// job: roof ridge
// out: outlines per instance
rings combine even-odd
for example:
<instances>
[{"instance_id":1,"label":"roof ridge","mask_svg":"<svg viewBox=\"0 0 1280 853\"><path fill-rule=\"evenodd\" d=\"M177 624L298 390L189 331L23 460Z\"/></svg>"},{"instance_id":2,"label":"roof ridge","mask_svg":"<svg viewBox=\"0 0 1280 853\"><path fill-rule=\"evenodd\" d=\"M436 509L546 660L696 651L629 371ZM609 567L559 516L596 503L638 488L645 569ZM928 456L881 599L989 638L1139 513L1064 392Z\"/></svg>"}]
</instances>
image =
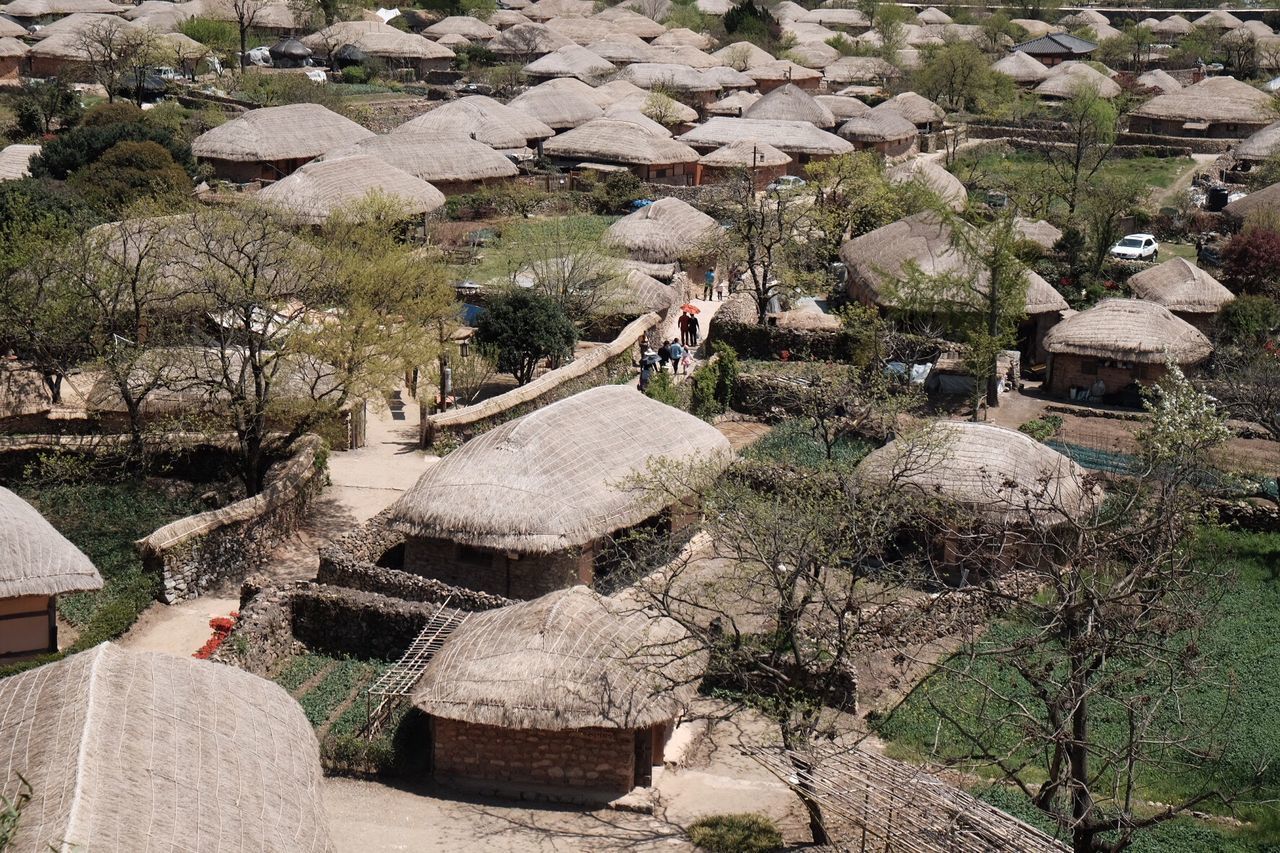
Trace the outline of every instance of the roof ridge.
<instances>
[{"instance_id":1,"label":"roof ridge","mask_svg":"<svg viewBox=\"0 0 1280 853\"><path fill-rule=\"evenodd\" d=\"M84 792L85 768L87 761L87 744L94 715L94 700L101 660L112 643L104 642L87 653L93 654L86 691L85 713L76 765L76 781L69 810L65 834L60 849L65 853L70 853L76 846L72 840L77 836L75 831L79 818L79 812Z\"/></svg>"}]
</instances>

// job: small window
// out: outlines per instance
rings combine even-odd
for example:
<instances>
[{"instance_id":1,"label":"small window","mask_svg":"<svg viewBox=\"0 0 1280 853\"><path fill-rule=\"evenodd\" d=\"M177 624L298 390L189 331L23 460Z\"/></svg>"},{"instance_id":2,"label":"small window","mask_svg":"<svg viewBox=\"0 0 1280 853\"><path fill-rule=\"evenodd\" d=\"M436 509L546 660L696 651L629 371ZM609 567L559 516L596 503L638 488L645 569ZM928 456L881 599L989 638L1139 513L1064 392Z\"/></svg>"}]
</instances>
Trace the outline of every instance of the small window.
<instances>
[{"instance_id":1,"label":"small window","mask_svg":"<svg viewBox=\"0 0 1280 853\"><path fill-rule=\"evenodd\" d=\"M456 559L461 563L480 566L487 566L491 564L492 560L492 555L487 551L481 549L463 545L458 545L456 553Z\"/></svg>"}]
</instances>

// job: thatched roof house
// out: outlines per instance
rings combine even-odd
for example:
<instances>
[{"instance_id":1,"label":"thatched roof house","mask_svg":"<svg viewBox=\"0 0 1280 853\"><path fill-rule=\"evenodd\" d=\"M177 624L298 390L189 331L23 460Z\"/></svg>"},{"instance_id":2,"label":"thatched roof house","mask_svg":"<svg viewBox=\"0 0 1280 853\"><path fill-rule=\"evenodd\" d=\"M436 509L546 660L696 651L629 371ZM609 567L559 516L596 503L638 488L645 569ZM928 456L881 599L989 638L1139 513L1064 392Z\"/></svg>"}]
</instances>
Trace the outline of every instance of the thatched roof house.
<instances>
[{"instance_id":1,"label":"thatched roof house","mask_svg":"<svg viewBox=\"0 0 1280 853\"><path fill-rule=\"evenodd\" d=\"M1177 79L1162 69L1154 69L1140 75L1136 79L1136 83L1143 88L1154 90L1161 94L1171 94L1181 91L1184 87Z\"/></svg>"},{"instance_id":2,"label":"thatched roof house","mask_svg":"<svg viewBox=\"0 0 1280 853\"><path fill-rule=\"evenodd\" d=\"M1273 120L1271 95L1229 76L1209 77L1175 92L1157 95L1129 113L1129 127L1132 132L1220 138L1243 138L1263 128Z\"/></svg>"},{"instance_id":3,"label":"thatched roof house","mask_svg":"<svg viewBox=\"0 0 1280 853\"><path fill-rule=\"evenodd\" d=\"M793 84L788 83L772 90L754 102L742 112L742 117L750 119L807 122L820 128L831 129L837 124L834 114L809 94Z\"/></svg>"},{"instance_id":4,"label":"thatched roof house","mask_svg":"<svg viewBox=\"0 0 1280 853\"><path fill-rule=\"evenodd\" d=\"M1174 14L1163 19L1152 27L1153 34L1161 38L1175 40L1191 32L1194 28L1190 21L1178 14Z\"/></svg>"},{"instance_id":5,"label":"thatched roof house","mask_svg":"<svg viewBox=\"0 0 1280 853\"><path fill-rule=\"evenodd\" d=\"M683 92L703 96L716 92L720 87L717 83L707 78L698 70L685 65L645 62L629 64L619 73L619 79L625 80L643 89L663 88L669 91Z\"/></svg>"},{"instance_id":6,"label":"thatched roof house","mask_svg":"<svg viewBox=\"0 0 1280 853\"><path fill-rule=\"evenodd\" d=\"M364 153L313 161L263 190L257 197L263 202L287 210L305 224L322 225L334 212L372 196L381 196L393 200L408 215L420 217L437 210L445 204L445 196L429 183L399 169L379 157Z\"/></svg>"},{"instance_id":7,"label":"thatched roof house","mask_svg":"<svg viewBox=\"0 0 1280 853\"><path fill-rule=\"evenodd\" d=\"M558 131L574 128L603 116L603 110L593 101L572 93L539 87L533 87L514 98L507 104L511 109L519 111Z\"/></svg>"},{"instance_id":8,"label":"thatched roof house","mask_svg":"<svg viewBox=\"0 0 1280 853\"><path fill-rule=\"evenodd\" d=\"M935 161L915 158L889 168L886 172L886 176L890 183L899 184L918 182L934 193L953 210L958 211L964 210L968 204L968 194L962 182Z\"/></svg>"},{"instance_id":9,"label":"thatched roof house","mask_svg":"<svg viewBox=\"0 0 1280 853\"><path fill-rule=\"evenodd\" d=\"M18 772L30 783L33 797L17 826L12 850L76 849L118 853L164 848L200 853L222 853L229 850L262 850L328 853L332 850L322 798L319 750L311 727L297 704L279 686L234 667L151 652L129 651L110 643L0 681L0 767L6 767L4 794L13 796Z\"/></svg>"},{"instance_id":10,"label":"thatched roof house","mask_svg":"<svg viewBox=\"0 0 1280 853\"><path fill-rule=\"evenodd\" d=\"M940 128L945 121L945 111L938 105L917 93L908 91L897 95L876 106L872 111L893 111L901 115L916 126L919 131L928 132Z\"/></svg>"},{"instance_id":11,"label":"thatched roof house","mask_svg":"<svg viewBox=\"0 0 1280 853\"><path fill-rule=\"evenodd\" d=\"M649 204L614 222L606 231L602 239L605 245L623 250L635 259L655 263L669 263L690 260L701 254L708 254L708 243L722 234L722 229L714 219L686 202L669 196Z\"/></svg>"},{"instance_id":12,"label":"thatched roof house","mask_svg":"<svg viewBox=\"0 0 1280 853\"><path fill-rule=\"evenodd\" d=\"M29 165L31 158L40 152L41 145L13 144L0 149L0 181L17 180L29 176Z\"/></svg>"},{"instance_id":13,"label":"thatched roof house","mask_svg":"<svg viewBox=\"0 0 1280 853\"><path fill-rule=\"evenodd\" d=\"M1223 210L1225 216L1237 222L1242 222L1255 212L1280 210L1280 182L1250 193L1243 197L1229 203Z\"/></svg>"},{"instance_id":14,"label":"thatched roof house","mask_svg":"<svg viewBox=\"0 0 1280 853\"><path fill-rule=\"evenodd\" d=\"M742 90L738 90L725 97L706 106L703 110L710 116L742 117L749 107L762 98L759 93Z\"/></svg>"},{"instance_id":15,"label":"thatched roof house","mask_svg":"<svg viewBox=\"0 0 1280 853\"><path fill-rule=\"evenodd\" d=\"M583 587L573 587L530 601L470 615L451 635L440 652L430 661L410 697L414 705L432 718L432 765L437 777L467 786L567 799L612 798L651 781L653 767L663 765L663 749L684 707L703 660L696 655L687 663L680 662L685 634L678 624L603 597Z\"/></svg>"},{"instance_id":16,"label":"thatched roof house","mask_svg":"<svg viewBox=\"0 0 1280 853\"><path fill-rule=\"evenodd\" d=\"M627 166L643 180L684 185L692 183L695 176L698 153L687 145L675 140L639 131L636 124L623 120L607 118L598 118L554 137L544 145L545 154L570 166L585 163Z\"/></svg>"},{"instance_id":17,"label":"thatched roof house","mask_svg":"<svg viewBox=\"0 0 1280 853\"><path fill-rule=\"evenodd\" d=\"M1087 64L1080 62L1073 62L1068 65L1061 65L1033 90L1038 95L1044 98L1066 100L1085 88L1093 90L1100 97L1110 99L1118 96L1122 90L1116 82Z\"/></svg>"},{"instance_id":18,"label":"thatched roof house","mask_svg":"<svg viewBox=\"0 0 1280 853\"><path fill-rule=\"evenodd\" d=\"M373 137L331 153L324 159L362 155L374 156L397 170L427 183L446 195L473 191L483 184L501 182L516 176L519 170L509 159L491 148L467 137L448 132L408 129L403 126L389 134Z\"/></svg>"},{"instance_id":19,"label":"thatched roof house","mask_svg":"<svg viewBox=\"0 0 1280 853\"><path fill-rule=\"evenodd\" d=\"M405 122L392 132L397 134L403 131L423 131L468 137L499 151L541 146L542 141L554 135L555 131L544 123L489 97L474 95L447 102L427 113Z\"/></svg>"},{"instance_id":20,"label":"thatched roof house","mask_svg":"<svg viewBox=\"0 0 1280 853\"><path fill-rule=\"evenodd\" d=\"M757 87L762 93L786 84L793 84L805 90L817 90L823 79L822 73L787 60L777 60L770 63L754 65L742 72L756 81Z\"/></svg>"},{"instance_id":21,"label":"thatched roof house","mask_svg":"<svg viewBox=\"0 0 1280 853\"><path fill-rule=\"evenodd\" d=\"M660 458L677 465L729 463L729 445L721 434L705 422L648 398L625 386L605 385L576 394L481 434L428 470L391 508L392 525L407 534L405 569L430 574L451 583L519 598L531 598L564 586L593 581L595 559L607 537L666 512L669 498L627 485L631 478L642 475Z\"/></svg>"},{"instance_id":22,"label":"thatched roof house","mask_svg":"<svg viewBox=\"0 0 1280 853\"><path fill-rule=\"evenodd\" d=\"M1235 298L1234 294L1204 270L1184 258L1175 258L1136 273L1127 282L1128 289L1138 298L1161 305L1179 317L1202 329L1229 302Z\"/></svg>"},{"instance_id":23,"label":"thatched roof house","mask_svg":"<svg viewBox=\"0 0 1280 853\"><path fill-rule=\"evenodd\" d=\"M1063 231L1045 220L1034 220L1022 217L1016 217L1014 224L1014 231L1023 239L1036 244L1046 251L1051 250L1063 236Z\"/></svg>"},{"instance_id":24,"label":"thatched roof house","mask_svg":"<svg viewBox=\"0 0 1280 853\"><path fill-rule=\"evenodd\" d=\"M810 10L797 19L799 22L817 24L839 30L854 32L864 31L870 28L871 22L865 13L858 9L840 6L824 6Z\"/></svg>"},{"instance_id":25,"label":"thatched roof house","mask_svg":"<svg viewBox=\"0 0 1280 853\"><path fill-rule=\"evenodd\" d=\"M1071 397L1093 399L1124 393L1134 384L1157 382L1164 374L1167 359L1183 367L1194 366L1209 357L1213 348L1207 336L1160 304L1137 299L1106 299L1061 321L1045 337L1043 346L1050 354L1048 388L1051 392Z\"/></svg>"},{"instance_id":26,"label":"thatched roof house","mask_svg":"<svg viewBox=\"0 0 1280 853\"><path fill-rule=\"evenodd\" d=\"M64 537L31 505L8 489L0 487L0 656L42 653L57 650L55 607L57 595L66 593L101 589L103 580L89 558Z\"/></svg>"},{"instance_id":27,"label":"thatched roof house","mask_svg":"<svg viewBox=\"0 0 1280 853\"><path fill-rule=\"evenodd\" d=\"M995 71L1009 77L1017 83L1024 85L1035 85L1046 79L1049 75L1049 70L1044 64L1022 51L1014 50L994 63L991 67Z\"/></svg>"},{"instance_id":28,"label":"thatched roof house","mask_svg":"<svg viewBox=\"0 0 1280 853\"><path fill-rule=\"evenodd\" d=\"M859 57L849 56L836 61L823 69L823 75L830 83L837 84L862 83L879 83L902 76L901 72L897 67L878 57Z\"/></svg>"},{"instance_id":29,"label":"thatched roof house","mask_svg":"<svg viewBox=\"0 0 1280 853\"><path fill-rule=\"evenodd\" d=\"M842 55L838 50L823 42L811 42L798 45L788 49L786 53L787 58L803 66L811 69L820 70L840 59Z\"/></svg>"},{"instance_id":30,"label":"thatched roof house","mask_svg":"<svg viewBox=\"0 0 1280 853\"><path fill-rule=\"evenodd\" d=\"M73 14L96 14L121 15L128 11L130 7L116 4L107 0L13 0L0 8L4 16L31 24L45 22Z\"/></svg>"},{"instance_id":31,"label":"thatched roof house","mask_svg":"<svg viewBox=\"0 0 1280 853\"><path fill-rule=\"evenodd\" d=\"M488 49L497 54L517 58L538 56L546 54L573 43L571 39L539 23L528 23L513 26L500 32L497 37L489 42Z\"/></svg>"},{"instance_id":32,"label":"thatched roof house","mask_svg":"<svg viewBox=\"0 0 1280 853\"><path fill-rule=\"evenodd\" d=\"M866 114L872 109L856 97L836 95L817 95L813 99L831 111L838 123L843 123L852 118Z\"/></svg>"},{"instance_id":33,"label":"thatched roof house","mask_svg":"<svg viewBox=\"0 0 1280 853\"><path fill-rule=\"evenodd\" d=\"M776 61L774 56L751 42L741 41L729 44L711 54L724 65L740 71L745 71L750 68L768 64Z\"/></svg>"},{"instance_id":34,"label":"thatched roof house","mask_svg":"<svg viewBox=\"0 0 1280 853\"><path fill-rule=\"evenodd\" d=\"M523 68L523 73L530 78L541 79L564 77L571 77L586 81L603 78L618 70L615 65L584 47L572 43L560 48L533 61Z\"/></svg>"},{"instance_id":35,"label":"thatched roof house","mask_svg":"<svg viewBox=\"0 0 1280 853\"><path fill-rule=\"evenodd\" d=\"M218 177L231 181L276 180L289 174L308 161L328 152L374 136L373 132L319 105L304 103L253 110L200 135L191 144L192 153L200 160L212 164Z\"/></svg>"},{"instance_id":36,"label":"thatched roof house","mask_svg":"<svg viewBox=\"0 0 1280 853\"><path fill-rule=\"evenodd\" d=\"M677 138L706 153L735 142L766 143L789 155L793 161L789 170L798 175L807 163L843 154L853 150L853 146L838 136L822 130L807 122L776 121L741 118L714 117Z\"/></svg>"},{"instance_id":37,"label":"thatched roof house","mask_svg":"<svg viewBox=\"0 0 1280 853\"><path fill-rule=\"evenodd\" d=\"M498 36L498 28L471 15L455 15L445 17L422 30L425 35L438 38L447 35L460 35L472 42L479 42L488 41Z\"/></svg>"},{"instance_id":38,"label":"thatched roof house","mask_svg":"<svg viewBox=\"0 0 1280 853\"><path fill-rule=\"evenodd\" d=\"M1196 19L1192 22L1193 27L1201 27L1220 30L1232 30L1242 25L1242 20L1224 9L1215 9Z\"/></svg>"},{"instance_id":39,"label":"thatched roof house","mask_svg":"<svg viewBox=\"0 0 1280 853\"><path fill-rule=\"evenodd\" d=\"M619 66L624 64L653 61L653 51L648 43L636 36L623 33L612 33L605 37L592 41L586 45L591 52L612 63Z\"/></svg>"},{"instance_id":40,"label":"thatched roof house","mask_svg":"<svg viewBox=\"0 0 1280 853\"><path fill-rule=\"evenodd\" d=\"M655 20L622 5L618 5L604 9L594 15L594 19L609 22L615 31L627 33L646 39L653 39L662 35L666 32L666 28Z\"/></svg>"},{"instance_id":41,"label":"thatched roof house","mask_svg":"<svg viewBox=\"0 0 1280 853\"><path fill-rule=\"evenodd\" d=\"M745 171L752 176L754 185L758 191L786 173L793 158L770 144L741 140L723 146L703 156L699 161L700 173L699 184L711 184L731 179Z\"/></svg>"},{"instance_id":42,"label":"thatched roof house","mask_svg":"<svg viewBox=\"0 0 1280 853\"><path fill-rule=\"evenodd\" d=\"M862 115L854 117L842 125L838 131L839 136L851 142L858 150L874 150L888 157L901 156L911 151L918 138L917 126L894 110L882 110L878 112L873 109Z\"/></svg>"},{"instance_id":43,"label":"thatched roof house","mask_svg":"<svg viewBox=\"0 0 1280 853\"><path fill-rule=\"evenodd\" d=\"M1267 160L1280 150L1280 121L1276 121L1256 131L1232 149L1231 154L1236 161L1248 164L1259 164Z\"/></svg>"},{"instance_id":44,"label":"thatched roof house","mask_svg":"<svg viewBox=\"0 0 1280 853\"><path fill-rule=\"evenodd\" d=\"M679 46L687 46L702 50L708 50L715 46L715 42L709 35L686 28L681 27L666 30L664 33L653 39L650 43L656 46L674 47Z\"/></svg>"}]
</instances>

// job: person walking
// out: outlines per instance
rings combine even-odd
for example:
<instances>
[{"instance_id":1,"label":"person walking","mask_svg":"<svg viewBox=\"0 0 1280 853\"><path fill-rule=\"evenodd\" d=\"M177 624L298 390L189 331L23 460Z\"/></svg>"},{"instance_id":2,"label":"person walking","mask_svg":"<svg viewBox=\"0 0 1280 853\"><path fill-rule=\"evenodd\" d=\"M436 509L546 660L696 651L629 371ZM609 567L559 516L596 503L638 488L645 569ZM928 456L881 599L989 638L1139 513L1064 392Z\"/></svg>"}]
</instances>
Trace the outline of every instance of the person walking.
<instances>
[{"instance_id":1,"label":"person walking","mask_svg":"<svg viewBox=\"0 0 1280 853\"><path fill-rule=\"evenodd\" d=\"M639 383L638 385L639 389L642 393L646 391L652 376L654 369L658 364L658 356L656 352L650 348L646 348L639 363L640 369Z\"/></svg>"},{"instance_id":2,"label":"person walking","mask_svg":"<svg viewBox=\"0 0 1280 853\"><path fill-rule=\"evenodd\" d=\"M672 375L680 373L680 368L686 356L686 351L678 341L673 340L669 347L669 353L672 364Z\"/></svg>"},{"instance_id":3,"label":"person walking","mask_svg":"<svg viewBox=\"0 0 1280 853\"><path fill-rule=\"evenodd\" d=\"M689 315L688 329L689 333L689 339L688 344L691 349L695 349L699 346L700 336L699 322L696 315Z\"/></svg>"},{"instance_id":4,"label":"person walking","mask_svg":"<svg viewBox=\"0 0 1280 853\"><path fill-rule=\"evenodd\" d=\"M715 271L710 269L705 272L704 292L703 297L705 301L713 301L715 293Z\"/></svg>"},{"instance_id":5,"label":"person walking","mask_svg":"<svg viewBox=\"0 0 1280 853\"><path fill-rule=\"evenodd\" d=\"M663 340L662 344L657 351L657 355L660 369L665 370L668 363L672 360L670 350L671 342Z\"/></svg>"},{"instance_id":6,"label":"person walking","mask_svg":"<svg viewBox=\"0 0 1280 853\"><path fill-rule=\"evenodd\" d=\"M678 319L678 325L680 336L681 343L687 343L688 327L690 316L687 311L683 311Z\"/></svg>"}]
</instances>

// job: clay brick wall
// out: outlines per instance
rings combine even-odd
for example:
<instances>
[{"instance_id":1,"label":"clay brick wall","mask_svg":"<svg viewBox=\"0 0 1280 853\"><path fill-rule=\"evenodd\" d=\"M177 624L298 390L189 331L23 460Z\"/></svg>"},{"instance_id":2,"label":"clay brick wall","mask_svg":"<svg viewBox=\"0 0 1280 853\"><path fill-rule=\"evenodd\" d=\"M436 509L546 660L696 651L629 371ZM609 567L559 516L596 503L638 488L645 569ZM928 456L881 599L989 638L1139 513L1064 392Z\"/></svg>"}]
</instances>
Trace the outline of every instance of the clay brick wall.
<instances>
[{"instance_id":1,"label":"clay brick wall","mask_svg":"<svg viewBox=\"0 0 1280 853\"><path fill-rule=\"evenodd\" d=\"M1160 364L1136 364L1130 369L1103 366L1103 360L1064 354L1059 354L1052 357L1050 372L1049 391L1055 395L1066 397L1071 386L1089 388L1099 378L1103 379L1108 394L1119 392L1135 380L1145 384L1153 384L1163 377L1166 368ZM1092 366L1093 373L1086 369L1086 363Z\"/></svg>"},{"instance_id":2,"label":"clay brick wall","mask_svg":"<svg viewBox=\"0 0 1280 853\"><path fill-rule=\"evenodd\" d=\"M438 778L494 783L498 786L527 786L560 789L578 789L605 797L618 796L632 790L635 774L635 730L592 728L560 731L520 730L481 725L434 717L434 772Z\"/></svg>"},{"instance_id":3,"label":"clay brick wall","mask_svg":"<svg viewBox=\"0 0 1280 853\"><path fill-rule=\"evenodd\" d=\"M595 548L576 549L545 555L523 555L514 560L501 551L464 548L451 541L409 536L405 542L404 571L439 580L447 584L516 599L533 599L552 591L581 583L592 584Z\"/></svg>"}]
</instances>

